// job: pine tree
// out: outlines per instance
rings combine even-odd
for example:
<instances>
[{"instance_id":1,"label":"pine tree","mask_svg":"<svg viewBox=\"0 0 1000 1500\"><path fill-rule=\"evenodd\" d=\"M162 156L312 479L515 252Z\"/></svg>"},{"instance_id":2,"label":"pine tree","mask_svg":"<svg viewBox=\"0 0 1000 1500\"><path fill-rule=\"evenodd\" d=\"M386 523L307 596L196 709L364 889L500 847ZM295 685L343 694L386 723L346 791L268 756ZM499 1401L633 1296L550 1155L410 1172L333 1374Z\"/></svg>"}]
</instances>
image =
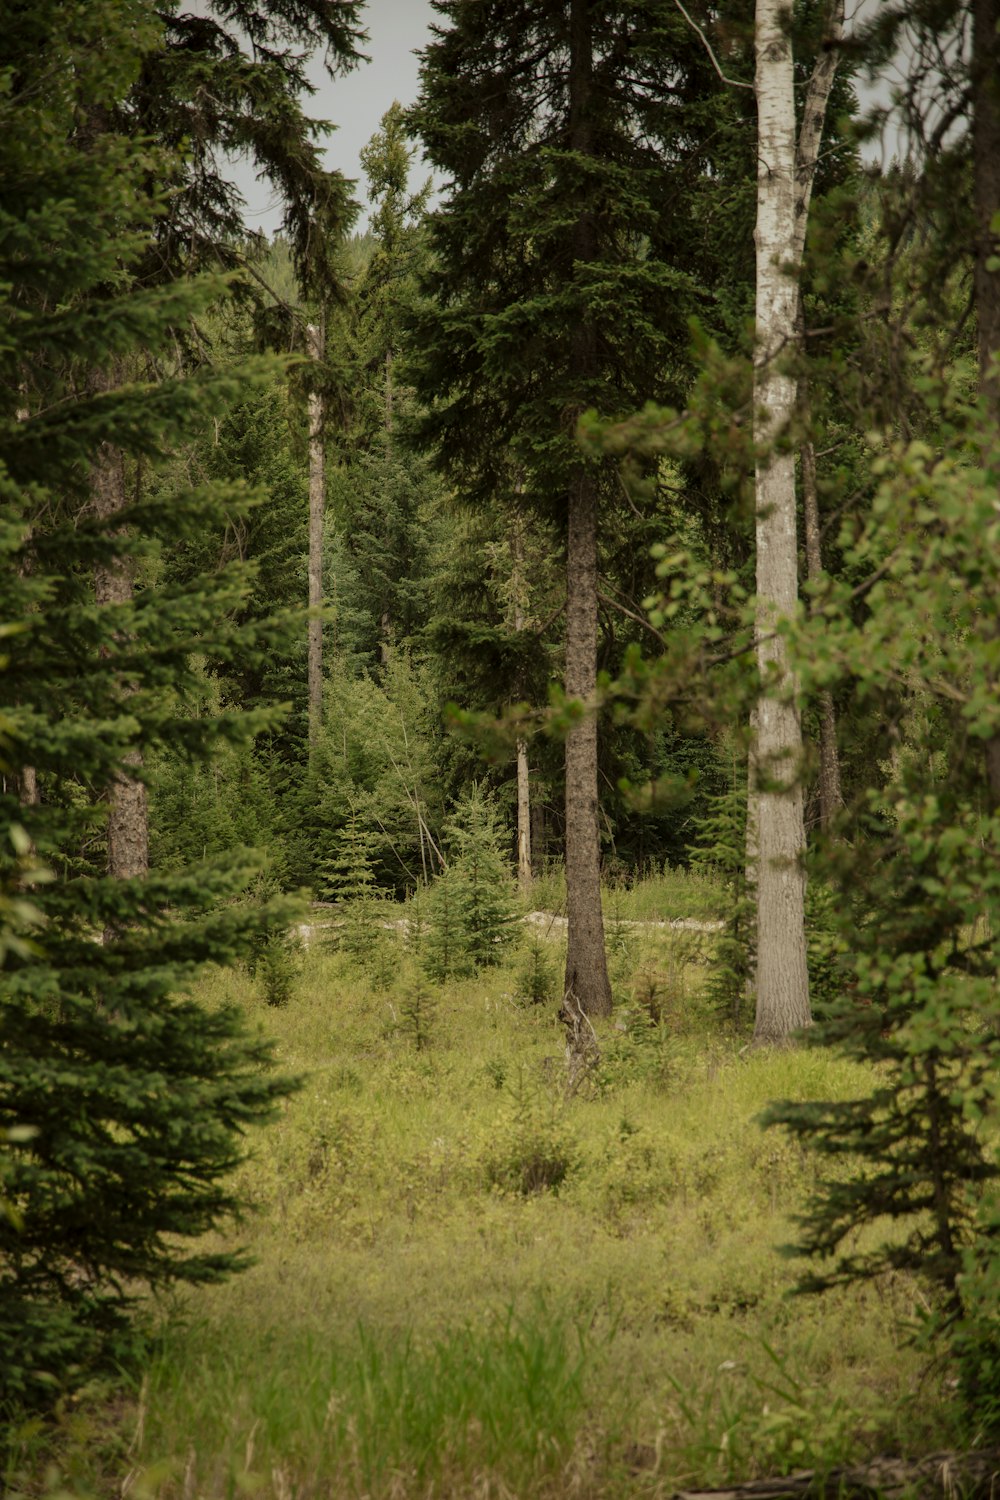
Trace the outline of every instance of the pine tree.
<instances>
[{"instance_id":1,"label":"pine tree","mask_svg":"<svg viewBox=\"0 0 1000 1500\"><path fill-rule=\"evenodd\" d=\"M236 379L207 369L197 381L175 377L109 390L91 377L145 352L170 366L173 330L221 294L219 282L138 291L133 276L157 208L147 192L151 172L171 173L163 156L109 131L90 138L79 122L115 112L156 38L148 7L102 0L70 10L53 0L29 8L8 9L0 33L0 124L6 145L0 165L0 278L8 287L0 346L0 547L7 629L4 665L4 789L0 799L0 891L14 893L16 927L0 968L0 1175L10 1212L0 1220L0 1405L50 1399L121 1342L131 1304L143 1286L214 1280L242 1264L242 1255L191 1244L235 1209L229 1178L245 1127L265 1116L290 1086L268 1074L269 1047L248 1037L235 1011L206 1011L184 994L203 962L236 956L250 934L280 916L232 901L249 874L239 856L169 874L120 881L88 871L86 849L104 833L108 811L87 795L126 773L133 754L166 744L195 760L226 739L239 744L271 718L189 713L203 685L191 662L196 649L228 655L240 639L229 617L241 603L243 580L231 567L182 587L142 588L134 596L95 610L90 582L95 567L151 578L160 548L229 508L238 517L247 500L238 493L178 488L153 504L144 489L116 516L89 507L92 464L112 446L133 472L151 467L237 392ZM25 768L32 769L33 795L24 796Z\"/></svg>"},{"instance_id":2,"label":"pine tree","mask_svg":"<svg viewBox=\"0 0 1000 1500\"><path fill-rule=\"evenodd\" d=\"M431 407L422 430L464 496L487 508L501 489L512 460L524 473L526 498L557 517L567 553L565 693L584 710L573 710L566 740L566 855L569 929L566 986L593 1015L611 1011L600 903L596 698L599 528L618 490L603 463L587 456L574 439L577 419L589 407L636 407L665 391L668 359L676 373L687 341L686 319L699 302L689 219L677 214L675 194L707 116L709 62L676 6L657 0L628 4L607 0L443 0L438 7L448 24L424 53L421 98L412 117L432 160L452 181L448 200L432 217L433 268L427 276L428 308L417 320L415 369L418 388Z\"/></svg>"}]
</instances>

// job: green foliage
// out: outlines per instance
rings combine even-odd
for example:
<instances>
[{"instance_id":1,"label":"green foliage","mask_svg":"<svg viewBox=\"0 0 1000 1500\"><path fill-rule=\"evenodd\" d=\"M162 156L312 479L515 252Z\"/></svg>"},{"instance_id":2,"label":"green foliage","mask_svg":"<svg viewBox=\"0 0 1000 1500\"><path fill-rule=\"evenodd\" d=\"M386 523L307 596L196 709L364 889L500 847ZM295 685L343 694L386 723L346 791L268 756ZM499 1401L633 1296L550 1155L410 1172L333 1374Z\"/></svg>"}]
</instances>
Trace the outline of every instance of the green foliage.
<instances>
[{"instance_id":1,"label":"green foliage","mask_svg":"<svg viewBox=\"0 0 1000 1500\"><path fill-rule=\"evenodd\" d=\"M10 146L0 166L0 279L7 287L0 355L0 566L5 604L3 791L0 797L0 891L16 893L0 976L0 1175L8 1211L0 1221L0 1406L50 1402L81 1382L99 1359L120 1358L128 1343L129 1310L147 1285L213 1281L245 1262L239 1251L204 1242L238 1207L231 1179L247 1126L268 1116L291 1086L270 1076L270 1045L249 1035L234 1008L207 1012L187 993L206 961L229 961L281 914L236 902L254 867L240 852L173 872L120 881L97 873L110 789L139 754L164 748L199 763L216 744L245 742L271 718L197 712L203 680L192 660L199 649L225 656L240 635L231 618L244 589L232 567L181 586L155 585L160 551L227 509L238 519L247 501L239 494L175 487L168 507L138 484L124 511L110 517L91 502L89 469L102 443L119 449L132 475L155 463L224 406L241 382L208 366L198 377L119 383L122 363L141 354L173 370L174 329L194 318L223 290L219 281L137 291L129 277L157 221L146 191L169 155L121 137L80 132L79 121L117 108L159 34L146 6L97 3L72 9L45 3L6 17L0 40L0 126ZM94 606L93 569L134 569L141 585L128 602Z\"/></svg>"},{"instance_id":2,"label":"green foliage","mask_svg":"<svg viewBox=\"0 0 1000 1500\"><path fill-rule=\"evenodd\" d=\"M401 1028L412 1042L417 1053L423 1051L431 1044L434 1020L437 1005L422 970L418 967L414 976L405 983L405 988L400 1004Z\"/></svg>"},{"instance_id":3,"label":"green foliage","mask_svg":"<svg viewBox=\"0 0 1000 1500\"><path fill-rule=\"evenodd\" d=\"M988 602L1000 599L1000 531L995 502L997 452L976 411L955 409L950 454L937 458L922 444L888 444L872 463L877 485L870 514L853 551L876 571L866 616L858 623L833 612L834 585L824 600L823 637L817 623L803 629L811 644L806 670L823 681L848 673L859 698L891 705L912 695L923 717L936 716L939 753L909 754L904 743L884 765L885 786L869 790L848 824L854 843L834 842L826 856L836 895L846 987L814 1032L816 1041L879 1064L872 1091L847 1101L777 1104L767 1116L813 1148L829 1166L800 1225L800 1249L818 1262L801 1284L815 1290L904 1268L924 1277L933 1291L927 1333L952 1341L972 1419L983 1427L997 1421L996 1383L990 1348L998 1326L993 1288L1000 1227L993 1204L1000 1167L994 1142L1000 1038L996 1025L996 933L1000 919L1000 819L986 781L984 748L1000 731L1000 708L982 684L995 680L997 642ZM876 1222L892 1228L880 1242L858 1233Z\"/></svg>"},{"instance_id":4,"label":"green foliage","mask_svg":"<svg viewBox=\"0 0 1000 1500\"><path fill-rule=\"evenodd\" d=\"M442 809L435 771L442 728L432 708L426 669L404 652L392 652L379 673L356 675L341 655L332 659L325 688L325 712L319 745L307 771L288 790L284 803L284 831L294 878L319 890L338 860L345 829L355 822L378 887L385 891L414 890L431 872Z\"/></svg>"},{"instance_id":5,"label":"green foliage","mask_svg":"<svg viewBox=\"0 0 1000 1500\"><path fill-rule=\"evenodd\" d=\"M151 1408L189 1406L193 1435L208 1424L231 1419L245 1393L263 1418L255 1441L233 1445L221 1474L212 1473L210 1455L196 1451L191 1471L202 1492L254 1489L266 1483L273 1469L286 1474L287 1455L307 1443L326 1484L337 1484L336 1493L387 1496L403 1474L414 1488L456 1495L469 1475L498 1475L517 1493L535 1492L558 1479L570 1456L585 1404L583 1371L587 1350L586 1332L571 1316L539 1298L534 1308L498 1310L483 1321L456 1321L432 1341L368 1328L335 1340L294 1330L276 1331L270 1355L249 1370L234 1348L220 1362L215 1330L200 1323L185 1337L168 1337L157 1354L148 1385ZM210 1391L201 1385L205 1359L217 1367L217 1384ZM303 1378L290 1386L287 1376L291 1369Z\"/></svg>"},{"instance_id":6,"label":"green foliage","mask_svg":"<svg viewBox=\"0 0 1000 1500\"><path fill-rule=\"evenodd\" d=\"M423 56L421 99L412 115L431 159L451 180L450 194L431 220L432 257L424 277L430 299L416 311L411 370L429 406L420 423L447 471L484 507L503 491L512 453L524 465L533 509L546 505L562 515L567 477L582 461L567 433L565 412L605 406L612 390L614 409L639 405L675 375L688 341L686 319L700 301L698 274L707 275L715 246L692 243L699 216L677 217L670 186L686 152L701 149L702 130L717 140L736 113L684 20L662 0L614 6L583 24L599 84L590 91L572 70L583 68L578 33L571 46L569 13L559 3L508 5L490 26L458 0L444 0L444 23ZM586 147L569 100L585 95ZM635 59L631 71L616 66L618 47ZM587 359L581 357L580 329L590 329ZM580 204L601 205L581 224ZM664 104L678 91L684 110Z\"/></svg>"},{"instance_id":7,"label":"green foliage","mask_svg":"<svg viewBox=\"0 0 1000 1500\"><path fill-rule=\"evenodd\" d=\"M239 973L210 973L199 994L208 1009L246 996L288 1066L308 1077L275 1124L253 1132L251 1157L238 1171L239 1190L257 1209L244 1226L258 1262L244 1277L185 1296L156 1348L143 1396L110 1412L109 1489L129 1442L139 1481L164 1500L185 1482L211 1497L260 1482L275 1495L306 1487L345 1496L366 1490L382 1500L432 1477L442 1495L469 1495L478 1487L554 1496L581 1490L622 1497L682 1489L695 1473L723 1484L811 1461L861 1462L877 1452L928 1452L953 1445L949 1390L897 1336L918 1289L909 1274L790 1308L786 1295L792 1272L773 1250L812 1175L796 1144L760 1131L753 1118L771 1096L850 1098L875 1075L868 1064L849 1065L825 1051L745 1055L696 1009L683 1032L661 1028L671 1055L666 1088L646 1069L651 1040L635 1040L591 1098L565 1098L562 1031L543 1009L512 1004L513 964L437 988L432 1046L418 1053L398 1018L402 988L376 997L338 957L318 946L307 952L295 1005L269 1010ZM450 1351L469 1337L481 1364L452 1382ZM564 1405L557 1328L580 1388ZM598 1032L604 1053L625 1039L615 1021ZM70 1443L87 1417L78 1402L64 1418ZM440 1375L429 1396L409 1389ZM352 1434L365 1434L363 1471Z\"/></svg>"},{"instance_id":8,"label":"green foliage","mask_svg":"<svg viewBox=\"0 0 1000 1500\"><path fill-rule=\"evenodd\" d=\"M511 1109L506 1117L497 1122L483 1160L486 1181L492 1188L525 1196L549 1191L557 1192L580 1162L579 1150L567 1118L564 1103L550 1090L532 1084L522 1073L511 1091Z\"/></svg>"},{"instance_id":9,"label":"green foliage","mask_svg":"<svg viewBox=\"0 0 1000 1500\"><path fill-rule=\"evenodd\" d=\"M256 965L256 971L260 982L265 1003L271 1006L284 1006L292 999L300 967L299 944L287 934L275 932L270 934Z\"/></svg>"},{"instance_id":10,"label":"green foliage","mask_svg":"<svg viewBox=\"0 0 1000 1500\"><path fill-rule=\"evenodd\" d=\"M500 849L500 831L495 807L478 786L458 803L444 826L445 847L448 863L428 892L428 930L424 955L428 973L437 980L471 973L502 961L504 947L514 940L518 905L516 888Z\"/></svg>"},{"instance_id":11,"label":"green foliage","mask_svg":"<svg viewBox=\"0 0 1000 1500\"><path fill-rule=\"evenodd\" d=\"M701 846L692 854L692 869L721 878L725 895L722 904L724 927L719 937L715 958L707 987L707 995L725 1020L736 1029L748 1019L745 1012L755 970L756 932L756 909L753 890L747 880L746 822L747 812L746 763L738 770L734 760L733 778L729 789L710 801L708 814L701 824Z\"/></svg>"},{"instance_id":12,"label":"green foliage","mask_svg":"<svg viewBox=\"0 0 1000 1500\"><path fill-rule=\"evenodd\" d=\"M324 863L321 897L337 902L339 919L336 931L337 946L357 961L364 960L372 942L377 908L373 856L376 840L373 834L360 826L356 812L352 808L349 820L336 837L333 857Z\"/></svg>"},{"instance_id":13,"label":"green foliage","mask_svg":"<svg viewBox=\"0 0 1000 1500\"><path fill-rule=\"evenodd\" d=\"M515 995L525 1004L536 1005L546 1004L555 997L556 969L552 959L549 942L536 929L533 933L529 944L517 972Z\"/></svg>"}]
</instances>

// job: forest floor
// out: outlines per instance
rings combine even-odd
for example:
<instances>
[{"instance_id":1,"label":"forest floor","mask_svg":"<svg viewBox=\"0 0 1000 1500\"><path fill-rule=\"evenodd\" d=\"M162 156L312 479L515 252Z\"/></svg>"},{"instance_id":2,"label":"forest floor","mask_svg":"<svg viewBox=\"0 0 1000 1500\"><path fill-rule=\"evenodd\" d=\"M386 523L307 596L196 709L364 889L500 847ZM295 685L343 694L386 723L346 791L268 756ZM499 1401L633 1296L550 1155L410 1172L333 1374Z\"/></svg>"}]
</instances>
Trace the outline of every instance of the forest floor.
<instances>
[{"instance_id":1,"label":"forest floor","mask_svg":"<svg viewBox=\"0 0 1000 1500\"><path fill-rule=\"evenodd\" d=\"M859 1461L878 1453L922 1455L956 1441L945 1371L928 1370L905 1337L922 1301L916 1284L896 1276L820 1299L789 1296L798 1267L777 1249L790 1240L815 1167L796 1144L756 1122L772 1098L845 1097L868 1086L866 1072L818 1050L757 1054L724 1028L702 999L714 939L702 931L629 923L716 919L707 886L678 901L631 893L612 926L611 961L618 1008L598 1033L600 1062L569 1092L555 1006L519 1002L530 937L498 968L433 989L417 976L399 933L381 929L371 940L382 956L365 970L318 942L301 955L291 998L280 1008L266 1006L260 982L237 970L210 973L201 990L205 1005L240 1004L277 1046L280 1067L304 1081L273 1124L255 1133L237 1179L250 1211L234 1242L248 1245L256 1262L243 1276L160 1305L146 1369L123 1398L95 1388L63 1415L50 1490L176 1500L450 1497L666 1497L679 1489ZM555 1002L558 949L547 942Z\"/></svg>"}]
</instances>

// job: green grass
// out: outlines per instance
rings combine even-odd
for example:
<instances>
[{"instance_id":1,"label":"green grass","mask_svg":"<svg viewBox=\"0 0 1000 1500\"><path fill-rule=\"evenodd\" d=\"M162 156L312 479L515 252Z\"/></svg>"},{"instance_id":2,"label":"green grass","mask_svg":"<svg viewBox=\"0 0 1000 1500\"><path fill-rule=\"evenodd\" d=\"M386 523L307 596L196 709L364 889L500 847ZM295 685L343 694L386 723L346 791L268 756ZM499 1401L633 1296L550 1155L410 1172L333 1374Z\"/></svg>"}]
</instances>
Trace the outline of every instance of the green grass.
<instances>
[{"instance_id":1,"label":"green grass","mask_svg":"<svg viewBox=\"0 0 1000 1500\"><path fill-rule=\"evenodd\" d=\"M622 921L661 922L681 919L716 920L724 914L725 894L721 883L701 872L664 867L663 871L630 885L620 884L606 887L602 894L605 916ZM564 914L566 898L565 874L561 864L555 863L534 881L528 900L533 909Z\"/></svg>"},{"instance_id":2,"label":"green grass","mask_svg":"<svg viewBox=\"0 0 1000 1500\"><path fill-rule=\"evenodd\" d=\"M625 937L613 958L622 1005L598 1035L602 1060L583 1088L566 1097L563 1035L550 1007L515 1002L517 953L506 967L436 991L420 1051L405 1017L413 982L401 946L384 992L339 957L315 948L304 957L289 1004L271 1009L248 977L217 971L203 985L205 1004L240 1003L277 1044L281 1066L306 1080L274 1125L255 1134L237 1179L251 1210L239 1237L257 1256L249 1273L165 1306L146 1371L127 1403L96 1394L63 1412L56 1447L75 1492L196 1500L262 1497L650 1496L888 1450L929 1450L949 1442L948 1402L902 1337L920 1294L900 1277L817 1301L788 1298L796 1267L778 1254L814 1168L794 1144L754 1122L772 1097L846 1096L867 1085L863 1072L818 1052L747 1053L703 1012L699 995L709 951L662 930ZM663 977L655 1019L648 1003L650 973ZM38 1435L26 1432L20 1462L26 1473Z\"/></svg>"}]
</instances>

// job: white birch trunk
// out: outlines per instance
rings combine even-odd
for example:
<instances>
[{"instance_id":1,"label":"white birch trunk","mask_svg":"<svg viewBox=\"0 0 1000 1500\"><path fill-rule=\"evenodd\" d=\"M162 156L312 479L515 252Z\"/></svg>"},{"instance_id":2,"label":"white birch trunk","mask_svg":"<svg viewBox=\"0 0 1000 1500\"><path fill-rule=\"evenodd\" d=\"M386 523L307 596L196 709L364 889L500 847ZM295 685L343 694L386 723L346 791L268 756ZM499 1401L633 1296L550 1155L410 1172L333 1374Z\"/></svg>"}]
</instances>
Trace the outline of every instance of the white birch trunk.
<instances>
[{"instance_id":1,"label":"white birch trunk","mask_svg":"<svg viewBox=\"0 0 1000 1500\"><path fill-rule=\"evenodd\" d=\"M755 29L758 126L758 187L756 241L756 347L754 363L754 433L758 456L756 472L757 661L763 686L757 709L758 828L757 909L758 914L756 1044L780 1043L811 1021L804 921L804 825L801 780L802 741L795 682L783 639L774 632L777 620L794 614L798 593L798 574L794 453L778 446L794 414L797 382L787 367L796 342L800 244L793 64L787 6L776 0L757 0Z\"/></svg>"}]
</instances>

